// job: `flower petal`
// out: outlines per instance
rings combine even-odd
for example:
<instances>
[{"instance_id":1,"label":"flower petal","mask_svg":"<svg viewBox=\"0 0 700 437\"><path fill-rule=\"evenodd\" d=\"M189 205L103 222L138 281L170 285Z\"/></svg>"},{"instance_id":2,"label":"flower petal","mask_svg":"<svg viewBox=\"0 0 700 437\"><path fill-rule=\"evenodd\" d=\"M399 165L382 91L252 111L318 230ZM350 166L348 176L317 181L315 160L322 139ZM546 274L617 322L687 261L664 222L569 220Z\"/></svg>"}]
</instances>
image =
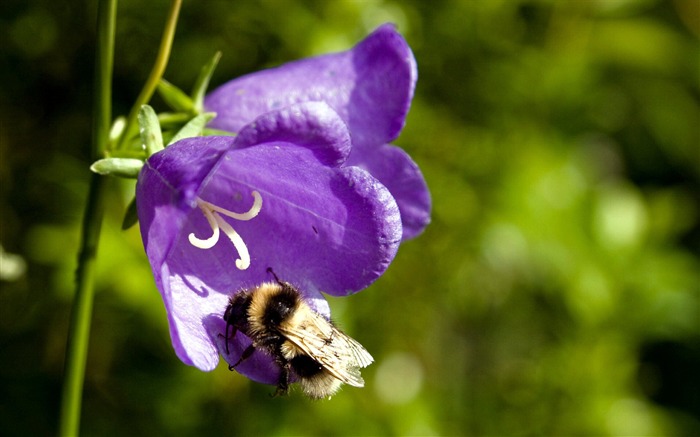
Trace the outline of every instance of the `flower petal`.
<instances>
[{"instance_id":1,"label":"flower petal","mask_svg":"<svg viewBox=\"0 0 700 437\"><path fill-rule=\"evenodd\" d=\"M162 295L168 316L171 338L178 357L186 364L195 365L203 370L212 370L219 361L211 341L206 340L206 332L194 330L194 339L188 334L181 337L180 332L189 330L183 327L195 325L207 312L226 304L226 296L215 296L209 300L200 298L191 303L187 298L198 296L193 292L197 278L188 279L171 272L168 260L188 219L188 214L195 208L196 194L202 182L230 145L210 138L202 138L199 142L189 141L180 142L159 153L152 155L146 162L139 175L136 191L139 222L145 249L154 274L156 285Z\"/></svg>"},{"instance_id":2,"label":"flower petal","mask_svg":"<svg viewBox=\"0 0 700 437\"><path fill-rule=\"evenodd\" d=\"M236 271L232 264L236 255L231 245L220 243L191 261L196 263L194 270L206 277L221 277L222 286L233 281L223 271L231 272L237 281L253 286L271 278L266 270L271 267L279 277L306 289L315 288L334 295L344 295L364 288L383 273L396 252L401 236L401 226L398 208L389 191L367 172L357 167L335 168L320 165L309 149L292 144L275 142L229 151L223 156L213 174L203 185L198 197L232 211L244 211L250 208L252 191L260 192L263 204L260 214L253 220L237 223L235 229L247 243L252 265L244 271ZM187 224L198 235L211 233L205 217L197 211ZM183 232L182 243L185 248L189 244Z\"/></svg>"},{"instance_id":3,"label":"flower petal","mask_svg":"<svg viewBox=\"0 0 700 437\"><path fill-rule=\"evenodd\" d=\"M323 101L330 105L348 125L352 136L354 147L375 147L389 142L397 137L404 124L406 115L409 109L417 77L416 63L409 46L393 25L387 24L380 27L349 51L296 61L271 69L240 77L223 85L209 94L205 100L206 111L216 112L218 117L209 124L215 128L236 132L261 114L304 101Z\"/></svg>"},{"instance_id":4,"label":"flower petal","mask_svg":"<svg viewBox=\"0 0 700 437\"><path fill-rule=\"evenodd\" d=\"M352 153L346 164L358 166L365 169L386 186L394 197L400 210L403 229L403 239L407 240L418 236L427 226L430 222L431 208L431 197L425 180L418 166L404 150L398 147L388 144L361 154Z\"/></svg>"},{"instance_id":5,"label":"flower petal","mask_svg":"<svg viewBox=\"0 0 700 437\"><path fill-rule=\"evenodd\" d=\"M177 147L168 151L154 154L145 163L139 175L136 189L137 197L137 211L144 244L151 266L161 266L171 248L173 239L183 228L186 217L186 211L195 207L195 197L201 183L217 162L224 151L229 148L229 144L207 137L196 141L187 141L178 143Z\"/></svg>"},{"instance_id":6,"label":"flower petal","mask_svg":"<svg viewBox=\"0 0 700 437\"><path fill-rule=\"evenodd\" d=\"M324 102L305 102L267 113L260 116L252 123L243 128L236 137L235 147L242 148L266 142L278 141L292 143L306 146L314 151L317 159L323 163L332 166L339 166L345 162L351 150L350 136L346 125L334 110Z\"/></svg>"}]
</instances>

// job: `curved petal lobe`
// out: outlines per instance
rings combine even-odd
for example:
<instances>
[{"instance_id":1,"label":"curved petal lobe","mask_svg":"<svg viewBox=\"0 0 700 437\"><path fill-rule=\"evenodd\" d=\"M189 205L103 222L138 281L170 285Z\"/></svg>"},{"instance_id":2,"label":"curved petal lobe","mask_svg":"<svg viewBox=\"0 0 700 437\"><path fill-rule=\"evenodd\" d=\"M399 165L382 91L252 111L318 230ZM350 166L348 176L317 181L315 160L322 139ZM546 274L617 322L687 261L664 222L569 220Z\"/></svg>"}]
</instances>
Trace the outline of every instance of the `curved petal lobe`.
<instances>
[{"instance_id":1,"label":"curved petal lobe","mask_svg":"<svg viewBox=\"0 0 700 437\"><path fill-rule=\"evenodd\" d=\"M412 99L417 76L416 63L409 46L392 25L383 25L349 51L300 60L232 80L208 94L205 100L205 110L216 112L218 116L209 124L215 128L237 132L261 114L301 102L312 101L323 101L332 107L349 126L353 139L353 145L360 148L377 146L391 141L396 138L402 128Z\"/></svg>"},{"instance_id":2,"label":"curved petal lobe","mask_svg":"<svg viewBox=\"0 0 700 437\"><path fill-rule=\"evenodd\" d=\"M235 140L235 148L242 148L262 143L275 141L292 143L310 148L314 151L319 161L330 166L339 166L345 162L351 150L350 136L345 124L335 111L323 102L306 102L263 114L241 130Z\"/></svg>"},{"instance_id":3,"label":"curved petal lobe","mask_svg":"<svg viewBox=\"0 0 700 437\"><path fill-rule=\"evenodd\" d=\"M407 240L418 236L427 226L430 222L431 212L431 197L425 180L418 166L404 150L398 147L388 144L360 155L352 153L347 164L360 166L365 169L386 186L396 200L400 211L403 229L403 239Z\"/></svg>"}]
</instances>

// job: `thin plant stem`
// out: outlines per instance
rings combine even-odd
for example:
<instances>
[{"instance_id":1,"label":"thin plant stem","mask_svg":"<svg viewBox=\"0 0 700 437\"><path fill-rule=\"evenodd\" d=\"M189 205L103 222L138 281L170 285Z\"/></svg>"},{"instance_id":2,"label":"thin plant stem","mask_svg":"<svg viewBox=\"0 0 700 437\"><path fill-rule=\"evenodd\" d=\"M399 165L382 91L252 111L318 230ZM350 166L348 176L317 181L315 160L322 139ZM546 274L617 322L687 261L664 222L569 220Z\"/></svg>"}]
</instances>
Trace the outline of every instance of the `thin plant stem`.
<instances>
[{"instance_id":1,"label":"thin plant stem","mask_svg":"<svg viewBox=\"0 0 700 437\"><path fill-rule=\"evenodd\" d=\"M81 408L94 296L94 276L97 251L103 215L104 192L105 178L97 174L92 174L86 207L83 218L81 249L78 256L78 267L76 273L76 290L69 328L64 380L59 421L59 435L68 437L77 436L79 431ZM110 153L109 134L111 119L112 93L111 95L117 0L100 0L98 8L98 38L96 62L92 158L96 160ZM172 0L171 6L158 55L152 71L130 114L125 128L118 142L117 150L136 128L136 120L140 107L150 100L166 68L170 53L178 16L182 0Z\"/></svg>"},{"instance_id":2,"label":"thin plant stem","mask_svg":"<svg viewBox=\"0 0 700 437\"><path fill-rule=\"evenodd\" d=\"M92 174L86 207L83 215L82 238L76 274L76 288L70 322L66 355L59 427L59 435L69 437L76 436L79 431L83 387L92 313L94 290L94 276L96 256L103 215L104 178L96 174ZM115 34L117 0L100 0L98 8L97 27L97 39L94 98L93 103L92 148L91 153L93 160L102 156L108 144L111 119L112 91L111 93Z\"/></svg>"},{"instance_id":3,"label":"thin plant stem","mask_svg":"<svg viewBox=\"0 0 700 437\"><path fill-rule=\"evenodd\" d=\"M116 151L123 148L127 139L136 133L138 114L142 105L147 104L154 93L164 73L168 63L176 28L179 13L182 1L180 0L172 0L166 24L162 36L158 54L149 76L136 101L131 109L124 129L119 138L116 147Z\"/></svg>"}]
</instances>

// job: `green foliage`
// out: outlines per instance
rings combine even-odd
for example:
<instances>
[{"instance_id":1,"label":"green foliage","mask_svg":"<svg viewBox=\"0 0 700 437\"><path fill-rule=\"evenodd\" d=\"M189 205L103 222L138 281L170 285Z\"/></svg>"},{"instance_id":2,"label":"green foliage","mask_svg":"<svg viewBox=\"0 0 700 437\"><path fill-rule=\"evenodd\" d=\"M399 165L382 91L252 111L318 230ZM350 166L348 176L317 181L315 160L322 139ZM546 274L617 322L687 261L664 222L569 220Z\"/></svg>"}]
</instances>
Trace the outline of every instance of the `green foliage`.
<instances>
[{"instance_id":1,"label":"green foliage","mask_svg":"<svg viewBox=\"0 0 700 437\"><path fill-rule=\"evenodd\" d=\"M150 156L155 153L163 149L164 147L160 123L156 114L152 107L148 105L143 105L140 109L138 116L139 129L140 133L140 139L146 152L146 156Z\"/></svg>"},{"instance_id":2,"label":"green foliage","mask_svg":"<svg viewBox=\"0 0 700 437\"><path fill-rule=\"evenodd\" d=\"M138 159L126 158L104 158L95 162L90 166L90 170L101 175L107 175L133 179L136 179L143 165L143 161Z\"/></svg>"},{"instance_id":3,"label":"green foliage","mask_svg":"<svg viewBox=\"0 0 700 437\"><path fill-rule=\"evenodd\" d=\"M212 88L236 76L302 57L350 47L380 23L394 21L412 46L419 64L419 84L406 127L398 140L422 168L434 196L433 222L422 236L403 245L388 273L369 289L351 298L331 299L335 319L373 354L377 362L364 371L365 389L346 388L330 402L310 402L294 391L288 398L269 398L275 387L254 384L224 367L205 374L178 361L171 346L165 314L136 227L122 232L122 218L133 193L133 181L110 179L106 216L98 258L97 289L81 430L87 435L688 435L700 434L700 316L700 157L697 2L648 0L602 1L369 1L277 0L273 1L184 3L166 79L178 86L195 82L186 116L165 112L168 97L153 100L166 143L201 110L201 96L210 75ZM4 358L0 368L0 435L55 435L79 225L89 174L90 77L95 15L94 6L56 8L52 1L3 2L4 48L0 54L0 139L0 240L5 252L22 256L28 266L24 277L0 283L0 336ZM165 0L148 3L124 0L120 3L115 64L115 115L127 113L150 69L167 7ZM143 159L140 138L124 157ZM215 72L216 59L200 69L215 49L224 53Z\"/></svg>"},{"instance_id":4,"label":"green foliage","mask_svg":"<svg viewBox=\"0 0 700 437\"><path fill-rule=\"evenodd\" d=\"M168 145L172 144L182 139L201 135L204 129L205 125L215 117L215 113L204 113L196 116L190 120L178 131L174 135L168 142Z\"/></svg>"}]
</instances>

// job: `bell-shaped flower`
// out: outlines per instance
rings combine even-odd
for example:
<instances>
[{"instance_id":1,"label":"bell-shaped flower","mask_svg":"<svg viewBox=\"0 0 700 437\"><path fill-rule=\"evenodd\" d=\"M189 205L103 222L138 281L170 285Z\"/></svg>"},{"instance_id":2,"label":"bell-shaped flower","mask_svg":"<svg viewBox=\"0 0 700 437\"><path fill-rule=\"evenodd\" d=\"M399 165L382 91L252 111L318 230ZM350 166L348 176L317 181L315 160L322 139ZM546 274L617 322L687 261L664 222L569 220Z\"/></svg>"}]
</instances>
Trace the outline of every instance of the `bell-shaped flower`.
<instances>
[{"instance_id":1,"label":"bell-shaped flower","mask_svg":"<svg viewBox=\"0 0 700 437\"><path fill-rule=\"evenodd\" d=\"M388 143L397 138L404 125L413 95L417 77L416 63L409 46L391 24L380 27L349 51L295 61L276 68L258 72L232 80L210 93L204 103L206 110L218 113L217 117L210 123L211 127L236 132L262 114L302 102L315 101L325 102L337 112L349 128L352 141L352 151L344 165L360 166L368 171L388 188L399 205L403 227L403 238L411 238L421 233L430 221L431 198L424 179L416 163L401 149Z\"/></svg>"},{"instance_id":2,"label":"bell-shaped flower","mask_svg":"<svg viewBox=\"0 0 700 437\"><path fill-rule=\"evenodd\" d=\"M330 106L322 102L305 102L266 112L239 129L237 136L199 137L182 140L151 156L139 175L136 192L142 239L168 314L171 338L178 357L184 362L204 370L212 370L218 363L220 353L233 365L251 341L240 334L230 341L230 355L226 354L226 324L222 317L231 296L238 291L273 280L268 270L298 287L315 310L328 317L330 309L319 291L338 296L350 294L366 287L383 273L395 255L402 237L401 217L396 202L386 187L368 172L358 167L345 165L351 150L350 135L345 123ZM258 382L276 383L279 371L270 357L257 352L235 369Z\"/></svg>"}]
</instances>

